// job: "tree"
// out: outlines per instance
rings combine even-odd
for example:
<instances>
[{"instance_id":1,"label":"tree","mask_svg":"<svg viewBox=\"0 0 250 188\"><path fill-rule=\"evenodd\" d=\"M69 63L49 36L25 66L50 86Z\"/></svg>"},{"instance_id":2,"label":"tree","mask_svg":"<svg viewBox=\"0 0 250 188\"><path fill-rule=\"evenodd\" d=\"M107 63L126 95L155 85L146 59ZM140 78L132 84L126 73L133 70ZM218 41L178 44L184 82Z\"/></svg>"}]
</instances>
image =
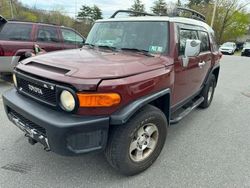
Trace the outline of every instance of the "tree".
<instances>
[{"instance_id":1,"label":"tree","mask_svg":"<svg viewBox=\"0 0 250 188\"><path fill-rule=\"evenodd\" d=\"M102 12L100 8L98 6L94 5L92 9L92 19L95 20L102 19L103 17L102 16Z\"/></svg>"},{"instance_id":2,"label":"tree","mask_svg":"<svg viewBox=\"0 0 250 188\"><path fill-rule=\"evenodd\" d=\"M211 2L213 1L211 0L189 0L189 6L196 5L202 5L200 4L206 5L210 3Z\"/></svg>"},{"instance_id":3,"label":"tree","mask_svg":"<svg viewBox=\"0 0 250 188\"><path fill-rule=\"evenodd\" d=\"M154 6L151 8L153 13L157 15L167 15L167 5L165 1L166 0L157 0L154 2Z\"/></svg>"},{"instance_id":4,"label":"tree","mask_svg":"<svg viewBox=\"0 0 250 188\"><path fill-rule=\"evenodd\" d=\"M129 10L139 12L145 12L145 6L146 5L142 4L141 0L134 0L134 3ZM138 14L132 14L134 13L130 14L130 16L138 16Z\"/></svg>"},{"instance_id":5,"label":"tree","mask_svg":"<svg viewBox=\"0 0 250 188\"><path fill-rule=\"evenodd\" d=\"M79 18L77 19L84 20L91 20L91 22L96 21L94 20L102 19L102 13L101 9L97 6L95 5L92 7L84 5L83 5L79 12L77 17Z\"/></svg>"},{"instance_id":6,"label":"tree","mask_svg":"<svg viewBox=\"0 0 250 188\"><path fill-rule=\"evenodd\" d=\"M218 44L219 43L220 44L226 41L233 41L237 40L238 37L240 37L246 33L248 28L250 24L249 16L244 9L247 5L249 5L250 0L246 0L243 4L242 2L244 1L238 0L217 0L218 6L217 4L217 9L213 28L215 32ZM196 4L191 5L189 1L189 7L198 11L205 15L207 23L210 24L211 22L212 16L211 12L213 12L214 5L211 0L211 2L207 4L202 3L195 5ZM194 0L189 0L192 1Z\"/></svg>"}]
</instances>

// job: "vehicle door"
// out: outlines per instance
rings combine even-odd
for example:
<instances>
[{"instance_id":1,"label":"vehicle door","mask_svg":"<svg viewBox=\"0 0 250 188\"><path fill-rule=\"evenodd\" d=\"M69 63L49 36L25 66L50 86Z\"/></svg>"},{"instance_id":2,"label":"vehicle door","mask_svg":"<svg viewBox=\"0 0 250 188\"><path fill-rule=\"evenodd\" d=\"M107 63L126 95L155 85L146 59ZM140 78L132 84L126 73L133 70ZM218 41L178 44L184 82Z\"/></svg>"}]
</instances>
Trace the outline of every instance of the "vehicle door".
<instances>
[{"instance_id":1,"label":"vehicle door","mask_svg":"<svg viewBox=\"0 0 250 188\"><path fill-rule=\"evenodd\" d=\"M201 30L197 32L199 33L199 39L201 42L201 48L199 56L199 68L197 72L197 89L201 88L202 87L205 80L208 75L210 69L212 65L213 54L212 54L209 35L205 30ZM199 78L199 82L198 80Z\"/></svg>"},{"instance_id":2,"label":"vehicle door","mask_svg":"<svg viewBox=\"0 0 250 188\"><path fill-rule=\"evenodd\" d=\"M200 78L201 76L201 71L202 73L200 66L199 67L200 60L199 56L191 57L189 57L187 66L184 66L184 56L186 45L186 41L189 39L194 40L198 40L199 38L198 33L198 29L194 26L181 24L177 26L178 36L178 58L176 59L174 67L175 67L175 82L174 87L172 104L175 106L184 102L199 91L200 86L201 82Z\"/></svg>"},{"instance_id":3,"label":"vehicle door","mask_svg":"<svg viewBox=\"0 0 250 188\"><path fill-rule=\"evenodd\" d=\"M37 26L36 39L36 43L43 49L47 52L55 51L60 50L64 49L63 48L62 42L60 41L59 32L57 27L48 26L44 25L39 25Z\"/></svg>"},{"instance_id":4,"label":"vehicle door","mask_svg":"<svg viewBox=\"0 0 250 188\"><path fill-rule=\"evenodd\" d=\"M78 33L77 33L74 31L70 29L66 28L61 28L62 39L64 44L64 48L67 49L71 49L78 48L82 47L85 41L85 39Z\"/></svg>"}]
</instances>

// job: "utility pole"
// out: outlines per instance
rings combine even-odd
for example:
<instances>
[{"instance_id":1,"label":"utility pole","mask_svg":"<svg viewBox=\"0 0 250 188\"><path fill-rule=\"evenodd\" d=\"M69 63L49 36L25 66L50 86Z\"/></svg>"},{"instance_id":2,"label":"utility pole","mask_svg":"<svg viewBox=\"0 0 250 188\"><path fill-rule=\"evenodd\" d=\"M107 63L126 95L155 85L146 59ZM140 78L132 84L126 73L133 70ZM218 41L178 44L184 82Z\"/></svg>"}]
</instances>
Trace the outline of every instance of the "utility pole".
<instances>
[{"instance_id":1,"label":"utility pole","mask_svg":"<svg viewBox=\"0 0 250 188\"><path fill-rule=\"evenodd\" d=\"M214 23L216 12L218 0L215 0L214 8L213 13L213 14L211 22L211 26L213 29Z\"/></svg>"},{"instance_id":2,"label":"utility pole","mask_svg":"<svg viewBox=\"0 0 250 188\"><path fill-rule=\"evenodd\" d=\"M180 0L178 0L177 3L178 6L182 5L181 4Z\"/></svg>"},{"instance_id":3,"label":"utility pole","mask_svg":"<svg viewBox=\"0 0 250 188\"><path fill-rule=\"evenodd\" d=\"M14 19L13 9L12 0L10 0L9 3L10 3L10 7L11 15L12 19Z\"/></svg>"}]
</instances>

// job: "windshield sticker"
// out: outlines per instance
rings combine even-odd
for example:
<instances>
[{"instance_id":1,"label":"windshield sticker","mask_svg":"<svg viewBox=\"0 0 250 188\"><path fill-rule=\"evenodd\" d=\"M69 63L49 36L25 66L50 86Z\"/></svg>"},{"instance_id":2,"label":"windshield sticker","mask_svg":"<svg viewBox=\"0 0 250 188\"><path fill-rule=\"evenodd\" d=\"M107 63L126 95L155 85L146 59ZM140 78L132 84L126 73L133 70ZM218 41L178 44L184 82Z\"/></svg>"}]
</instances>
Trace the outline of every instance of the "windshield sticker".
<instances>
[{"instance_id":1,"label":"windshield sticker","mask_svg":"<svg viewBox=\"0 0 250 188\"><path fill-rule=\"evenodd\" d=\"M156 53L162 53L163 51L163 47L159 46L150 46L149 48L149 52Z\"/></svg>"}]
</instances>

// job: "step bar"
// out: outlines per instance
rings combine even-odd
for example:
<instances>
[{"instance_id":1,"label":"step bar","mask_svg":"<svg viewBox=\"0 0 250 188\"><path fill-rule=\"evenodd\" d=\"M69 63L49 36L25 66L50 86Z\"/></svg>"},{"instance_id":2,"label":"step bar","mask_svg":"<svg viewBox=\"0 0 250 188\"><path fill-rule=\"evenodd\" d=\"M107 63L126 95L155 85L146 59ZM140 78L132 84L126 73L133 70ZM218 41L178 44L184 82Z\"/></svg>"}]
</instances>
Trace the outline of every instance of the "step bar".
<instances>
[{"instance_id":1,"label":"step bar","mask_svg":"<svg viewBox=\"0 0 250 188\"><path fill-rule=\"evenodd\" d=\"M195 101L192 105L192 106L189 107L183 111L179 114L178 115L178 116L173 119L170 120L170 124L175 124L179 122L180 121L185 117L196 108L204 101L204 97L201 97Z\"/></svg>"}]
</instances>

